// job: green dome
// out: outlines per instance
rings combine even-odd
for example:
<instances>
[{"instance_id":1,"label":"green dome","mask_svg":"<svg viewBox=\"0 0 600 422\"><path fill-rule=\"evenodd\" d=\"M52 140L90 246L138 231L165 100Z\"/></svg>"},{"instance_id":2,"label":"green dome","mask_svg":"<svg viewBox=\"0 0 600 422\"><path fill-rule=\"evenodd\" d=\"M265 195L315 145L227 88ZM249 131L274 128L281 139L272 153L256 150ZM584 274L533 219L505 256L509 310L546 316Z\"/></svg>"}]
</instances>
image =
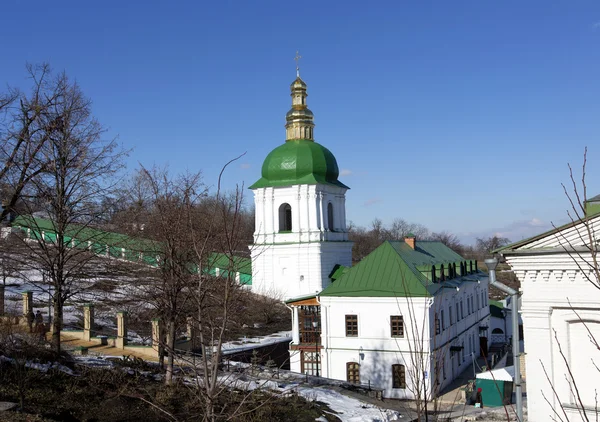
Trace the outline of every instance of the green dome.
<instances>
[{"instance_id":1,"label":"green dome","mask_svg":"<svg viewBox=\"0 0 600 422\"><path fill-rule=\"evenodd\" d=\"M286 186L301 184L331 184L346 188L348 187L338 181L339 171L335 157L327 148L311 140L289 140L269 153L262 166L262 177L249 188L253 189L265 187Z\"/></svg>"}]
</instances>

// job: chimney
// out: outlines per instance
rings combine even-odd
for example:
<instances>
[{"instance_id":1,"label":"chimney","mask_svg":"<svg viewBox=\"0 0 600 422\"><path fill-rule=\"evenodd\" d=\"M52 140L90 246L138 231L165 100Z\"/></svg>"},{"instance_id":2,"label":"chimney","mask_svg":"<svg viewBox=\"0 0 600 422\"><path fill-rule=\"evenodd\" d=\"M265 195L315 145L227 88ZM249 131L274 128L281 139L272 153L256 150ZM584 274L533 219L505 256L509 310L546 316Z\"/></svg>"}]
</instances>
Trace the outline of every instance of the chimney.
<instances>
[{"instance_id":1,"label":"chimney","mask_svg":"<svg viewBox=\"0 0 600 422\"><path fill-rule=\"evenodd\" d=\"M416 247L416 237L414 234L410 233L408 233L405 237L404 239L405 243L409 246L414 250Z\"/></svg>"}]
</instances>

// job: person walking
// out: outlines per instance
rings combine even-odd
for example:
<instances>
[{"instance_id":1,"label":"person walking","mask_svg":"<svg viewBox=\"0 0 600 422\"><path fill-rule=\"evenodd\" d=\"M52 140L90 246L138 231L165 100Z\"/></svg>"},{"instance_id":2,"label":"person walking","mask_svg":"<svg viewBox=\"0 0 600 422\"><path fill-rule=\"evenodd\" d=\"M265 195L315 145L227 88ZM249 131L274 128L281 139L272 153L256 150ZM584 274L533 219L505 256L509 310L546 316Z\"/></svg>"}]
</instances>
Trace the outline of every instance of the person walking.
<instances>
[{"instance_id":1,"label":"person walking","mask_svg":"<svg viewBox=\"0 0 600 422\"><path fill-rule=\"evenodd\" d=\"M41 336L42 338L45 333L45 329L43 319L43 317L40 310L39 309L36 313L35 318L35 332Z\"/></svg>"},{"instance_id":2,"label":"person walking","mask_svg":"<svg viewBox=\"0 0 600 422\"><path fill-rule=\"evenodd\" d=\"M29 329L29 332L32 333L33 331L33 323L35 319L35 316L32 310L29 310L27 314L26 313L26 318Z\"/></svg>"},{"instance_id":3,"label":"person walking","mask_svg":"<svg viewBox=\"0 0 600 422\"><path fill-rule=\"evenodd\" d=\"M478 388L477 390L475 402L475 406L481 408L483 408L482 389L483 388Z\"/></svg>"}]
</instances>

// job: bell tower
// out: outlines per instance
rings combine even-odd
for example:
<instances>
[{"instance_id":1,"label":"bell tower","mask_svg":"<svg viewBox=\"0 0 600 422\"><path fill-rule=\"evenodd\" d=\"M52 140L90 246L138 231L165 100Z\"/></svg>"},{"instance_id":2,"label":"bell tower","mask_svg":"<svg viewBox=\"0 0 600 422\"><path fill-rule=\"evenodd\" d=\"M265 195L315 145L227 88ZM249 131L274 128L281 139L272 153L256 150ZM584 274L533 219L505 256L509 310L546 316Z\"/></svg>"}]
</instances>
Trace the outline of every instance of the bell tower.
<instances>
[{"instance_id":1,"label":"bell tower","mask_svg":"<svg viewBox=\"0 0 600 422\"><path fill-rule=\"evenodd\" d=\"M348 238L345 207L345 194L349 188L338 180L339 171L336 159L328 149L314 141L314 117L307 105L307 85L300 77L297 65L297 76L291 85L292 106L286 115L286 142L270 151L263 164L260 179L249 188L254 191L255 209L255 222L254 243L251 247L252 265L252 288L254 292L283 300L319 292L330 284L330 275L336 264L351 266L352 244Z\"/></svg>"}]
</instances>

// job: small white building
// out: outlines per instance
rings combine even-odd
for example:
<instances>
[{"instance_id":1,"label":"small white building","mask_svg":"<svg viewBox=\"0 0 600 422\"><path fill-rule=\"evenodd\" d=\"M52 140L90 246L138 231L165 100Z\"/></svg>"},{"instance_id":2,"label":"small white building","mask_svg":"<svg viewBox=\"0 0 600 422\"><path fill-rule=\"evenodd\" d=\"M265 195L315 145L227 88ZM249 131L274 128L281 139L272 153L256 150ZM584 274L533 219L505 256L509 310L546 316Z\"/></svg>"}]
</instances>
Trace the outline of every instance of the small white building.
<instances>
[{"instance_id":1,"label":"small white building","mask_svg":"<svg viewBox=\"0 0 600 422\"><path fill-rule=\"evenodd\" d=\"M385 242L352 268L340 268L332 274L333 283L317 295L288 301L294 312L290 363L293 371L337 379L382 389L385 398L413 399L419 391L427 390L429 397L434 396L464 370L482 350L487 351L489 316L487 275L479 271L475 261L467 261L440 242L418 241L413 236L403 241Z\"/></svg>"},{"instance_id":2,"label":"small white building","mask_svg":"<svg viewBox=\"0 0 600 422\"><path fill-rule=\"evenodd\" d=\"M597 254L600 238L600 208L594 209L595 201L587 204L587 217L526 240L508 246L499 250L513 270L521 283L522 295L521 310L525 336L527 343L525 356L529 421L567 420L574 421L598 419L598 402L600 395L600 310L600 291Z\"/></svg>"},{"instance_id":3,"label":"small white building","mask_svg":"<svg viewBox=\"0 0 600 422\"><path fill-rule=\"evenodd\" d=\"M500 344L511 343L513 337L512 318L512 306L511 304L512 298L509 296L504 299L499 301L490 300L490 345L495 344ZM524 353L524 339L522 318L519 313L519 333L520 351Z\"/></svg>"}]
</instances>

